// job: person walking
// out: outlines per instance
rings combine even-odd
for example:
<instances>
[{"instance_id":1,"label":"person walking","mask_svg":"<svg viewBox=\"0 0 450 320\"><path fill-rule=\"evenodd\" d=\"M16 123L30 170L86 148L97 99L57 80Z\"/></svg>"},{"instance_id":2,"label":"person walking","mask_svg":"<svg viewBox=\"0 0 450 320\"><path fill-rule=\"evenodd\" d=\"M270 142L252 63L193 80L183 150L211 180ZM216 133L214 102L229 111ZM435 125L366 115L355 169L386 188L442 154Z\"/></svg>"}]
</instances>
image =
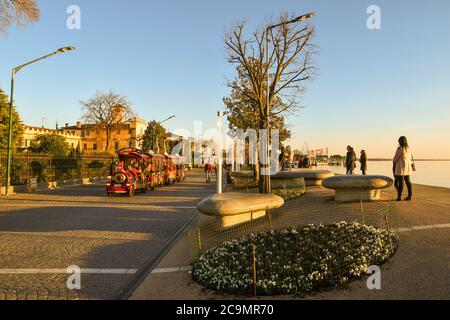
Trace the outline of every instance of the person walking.
<instances>
[{"instance_id":1,"label":"person walking","mask_svg":"<svg viewBox=\"0 0 450 320\"><path fill-rule=\"evenodd\" d=\"M353 175L356 167L356 154L351 146L348 146L347 149L346 163L347 175Z\"/></svg>"},{"instance_id":2,"label":"person walking","mask_svg":"<svg viewBox=\"0 0 450 320\"><path fill-rule=\"evenodd\" d=\"M366 150L361 150L360 161L362 174L365 175L367 174L367 168L368 170L367 161L367 155L365 151Z\"/></svg>"},{"instance_id":3,"label":"person walking","mask_svg":"<svg viewBox=\"0 0 450 320\"><path fill-rule=\"evenodd\" d=\"M207 163L206 163L204 167L204 171L206 175L206 183L210 183L211 181L211 175L213 171L213 167L211 163L209 162Z\"/></svg>"},{"instance_id":4,"label":"person walking","mask_svg":"<svg viewBox=\"0 0 450 320\"><path fill-rule=\"evenodd\" d=\"M402 201L402 195L405 182L407 187L408 192L408 196L403 200L408 201L412 201L412 184L410 178L413 169L412 156L410 148L406 137L403 136L398 139L399 146L394 157L393 162L393 168L395 179L395 187L397 191L397 201Z\"/></svg>"}]
</instances>

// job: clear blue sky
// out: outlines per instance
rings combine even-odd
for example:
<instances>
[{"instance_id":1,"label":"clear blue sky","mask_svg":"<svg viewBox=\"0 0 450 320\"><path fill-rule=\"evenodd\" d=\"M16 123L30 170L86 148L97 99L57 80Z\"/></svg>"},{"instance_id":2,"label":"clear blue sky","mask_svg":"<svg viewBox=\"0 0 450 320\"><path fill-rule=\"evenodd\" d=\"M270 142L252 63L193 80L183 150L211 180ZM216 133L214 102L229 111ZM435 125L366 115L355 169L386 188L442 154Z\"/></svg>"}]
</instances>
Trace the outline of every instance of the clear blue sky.
<instances>
[{"instance_id":1,"label":"clear blue sky","mask_svg":"<svg viewBox=\"0 0 450 320\"><path fill-rule=\"evenodd\" d=\"M450 157L450 18L450 2L445 0L424 1L388 0L352 0L332 1L280 0L174 1L132 0L128 1L108 0L57 0L39 0L42 15L39 23L27 26L21 33L11 28L8 38L0 38L0 86L9 93L10 68L65 45L75 45L79 50L33 65L19 73L16 84L16 102L25 124L40 125L42 117L46 117L45 126L54 127L56 121L74 123L81 115L79 100L89 98L98 90L112 89L129 97L135 111L143 118L162 120L173 113L178 117L166 125L171 129L184 128L192 130L194 120L204 121L206 127L214 127L216 110L223 108L222 97L228 93L224 77L233 77L234 67L226 62L223 40L224 31L236 20L247 19L251 31L268 16L275 16L284 11L296 13L316 12L317 35L314 41L320 51L316 59L320 68L318 75L304 95L305 108L288 120L296 137L290 143L299 149L306 140L311 148L329 147L332 153L344 153L346 144L353 144L357 150L365 148L371 157L391 157L399 135L408 135L417 157ZM80 5L82 13L82 29L73 31L66 28L66 8L72 4ZM370 31L366 26L367 7L372 4L380 5L382 29Z\"/></svg>"}]
</instances>

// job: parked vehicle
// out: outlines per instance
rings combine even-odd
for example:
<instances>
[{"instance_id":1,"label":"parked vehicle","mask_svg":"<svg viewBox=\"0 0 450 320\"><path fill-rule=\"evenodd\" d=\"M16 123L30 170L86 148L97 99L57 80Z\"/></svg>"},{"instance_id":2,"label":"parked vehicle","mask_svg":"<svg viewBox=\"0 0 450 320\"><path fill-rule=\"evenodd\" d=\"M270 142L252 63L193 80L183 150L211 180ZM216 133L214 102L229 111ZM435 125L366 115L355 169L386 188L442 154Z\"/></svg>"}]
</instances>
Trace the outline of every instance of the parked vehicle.
<instances>
[{"instance_id":1,"label":"parked vehicle","mask_svg":"<svg viewBox=\"0 0 450 320\"><path fill-rule=\"evenodd\" d=\"M176 156L169 155L165 155L165 164L166 174L165 185L169 185L176 182L177 180L177 171L176 160L177 162Z\"/></svg>"},{"instance_id":2,"label":"parked vehicle","mask_svg":"<svg viewBox=\"0 0 450 320\"><path fill-rule=\"evenodd\" d=\"M123 149L117 152L117 157L111 168L111 177L107 184L106 188L108 196L115 194L126 194L132 197L135 193L139 191L144 193L148 190L154 190L156 186L162 186L167 182L166 161L164 156L145 153L138 149L132 148L127 149Z\"/></svg>"},{"instance_id":3,"label":"parked vehicle","mask_svg":"<svg viewBox=\"0 0 450 320\"><path fill-rule=\"evenodd\" d=\"M186 162L184 157L177 155L171 156L147 153L135 148L128 148L117 151L117 156L110 168L110 179L107 184L106 188L108 196L115 194L126 194L130 196L134 196L136 192L145 192L148 190L153 190L159 186L169 185L173 183L184 181L187 168Z\"/></svg>"},{"instance_id":4,"label":"parked vehicle","mask_svg":"<svg viewBox=\"0 0 450 320\"><path fill-rule=\"evenodd\" d=\"M165 165L165 156L157 154L143 153L145 155L150 159L147 162L147 168L148 184L150 189L153 190L158 186L162 186L166 184L167 176Z\"/></svg>"}]
</instances>

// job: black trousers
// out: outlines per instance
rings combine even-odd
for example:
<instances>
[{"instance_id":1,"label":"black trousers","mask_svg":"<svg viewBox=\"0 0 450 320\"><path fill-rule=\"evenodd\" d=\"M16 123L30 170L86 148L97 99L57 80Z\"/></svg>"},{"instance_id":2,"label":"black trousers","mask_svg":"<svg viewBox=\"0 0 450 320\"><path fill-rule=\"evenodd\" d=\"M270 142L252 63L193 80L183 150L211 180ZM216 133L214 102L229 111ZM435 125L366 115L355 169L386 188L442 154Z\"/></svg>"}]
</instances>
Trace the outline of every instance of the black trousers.
<instances>
[{"instance_id":1,"label":"black trousers","mask_svg":"<svg viewBox=\"0 0 450 320\"><path fill-rule=\"evenodd\" d=\"M411 198L412 196L412 185L410 180L410 176L395 176L395 187L397 191L398 195L398 199L401 199L404 187L404 182L405 182L407 187L408 193L408 197Z\"/></svg>"}]
</instances>

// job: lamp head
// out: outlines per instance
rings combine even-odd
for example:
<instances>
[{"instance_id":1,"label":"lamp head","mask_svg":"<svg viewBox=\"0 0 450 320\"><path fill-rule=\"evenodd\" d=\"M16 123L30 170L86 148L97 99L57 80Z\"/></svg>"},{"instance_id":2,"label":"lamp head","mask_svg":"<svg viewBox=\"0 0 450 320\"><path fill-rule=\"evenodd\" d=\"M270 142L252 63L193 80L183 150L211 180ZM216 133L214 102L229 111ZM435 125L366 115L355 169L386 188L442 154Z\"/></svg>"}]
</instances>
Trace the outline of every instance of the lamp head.
<instances>
[{"instance_id":1,"label":"lamp head","mask_svg":"<svg viewBox=\"0 0 450 320\"><path fill-rule=\"evenodd\" d=\"M77 49L73 46L67 46L69 47L64 47L57 50L58 53L64 53L70 51L76 50Z\"/></svg>"},{"instance_id":2,"label":"lamp head","mask_svg":"<svg viewBox=\"0 0 450 320\"><path fill-rule=\"evenodd\" d=\"M315 13L309 13L298 17L294 19L294 22L297 22L304 21L311 18L315 16Z\"/></svg>"}]
</instances>

